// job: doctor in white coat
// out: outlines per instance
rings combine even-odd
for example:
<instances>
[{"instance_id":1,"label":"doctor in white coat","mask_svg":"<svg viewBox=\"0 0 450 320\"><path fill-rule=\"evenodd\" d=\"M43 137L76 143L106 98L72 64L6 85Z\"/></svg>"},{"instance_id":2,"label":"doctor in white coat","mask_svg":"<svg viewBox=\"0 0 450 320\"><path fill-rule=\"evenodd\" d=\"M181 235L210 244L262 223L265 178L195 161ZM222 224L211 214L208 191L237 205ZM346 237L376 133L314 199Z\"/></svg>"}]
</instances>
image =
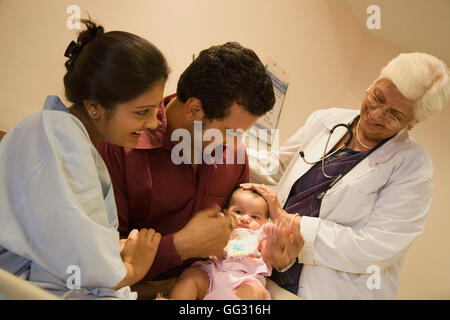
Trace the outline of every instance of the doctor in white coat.
<instances>
[{"instance_id":1,"label":"doctor in white coat","mask_svg":"<svg viewBox=\"0 0 450 320\"><path fill-rule=\"evenodd\" d=\"M423 230L426 215L431 203L433 167L429 153L409 136L408 132L417 123L433 116L448 103L450 96L449 69L443 62L432 56L421 53L400 54L387 65L367 91L360 110L340 109L336 108L316 111L307 119L306 124L275 152L265 159L254 150L248 149L250 165L250 182L257 183L244 186L259 192L269 202L271 218L291 227L295 237L289 248L291 260L279 274L279 279L290 279L294 276L295 289L298 296L309 299L393 299L396 295L403 258L413 241ZM277 162L278 170L271 174L266 174L268 164ZM348 124L348 131L342 126L329 133L332 128L341 123ZM275 191L263 184L276 186Z\"/></svg>"}]
</instances>

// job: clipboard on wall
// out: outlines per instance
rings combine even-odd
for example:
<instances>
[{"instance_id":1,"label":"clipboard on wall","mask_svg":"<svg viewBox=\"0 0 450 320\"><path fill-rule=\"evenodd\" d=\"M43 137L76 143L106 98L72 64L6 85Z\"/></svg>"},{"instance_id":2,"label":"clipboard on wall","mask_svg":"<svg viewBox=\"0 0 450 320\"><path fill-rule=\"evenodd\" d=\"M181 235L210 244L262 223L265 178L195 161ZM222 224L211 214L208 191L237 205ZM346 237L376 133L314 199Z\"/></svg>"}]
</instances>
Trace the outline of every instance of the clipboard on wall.
<instances>
[{"instance_id":1,"label":"clipboard on wall","mask_svg":"<svg viewBox=\"0 0 450 320\"><path fill-rule=\"evenodd\" d=\"M251 135L271 146L275 137L279 122L287 91L289 85L287 72L272 59L268 57L268 62L266 65L266 71L272 80L275 97L275 103L273 108L263 116L256 121L252 128L248 130L248 134ZM260 131L257 129L264 129L268 134L255 134Z\"/></svg>"}]
</instances>

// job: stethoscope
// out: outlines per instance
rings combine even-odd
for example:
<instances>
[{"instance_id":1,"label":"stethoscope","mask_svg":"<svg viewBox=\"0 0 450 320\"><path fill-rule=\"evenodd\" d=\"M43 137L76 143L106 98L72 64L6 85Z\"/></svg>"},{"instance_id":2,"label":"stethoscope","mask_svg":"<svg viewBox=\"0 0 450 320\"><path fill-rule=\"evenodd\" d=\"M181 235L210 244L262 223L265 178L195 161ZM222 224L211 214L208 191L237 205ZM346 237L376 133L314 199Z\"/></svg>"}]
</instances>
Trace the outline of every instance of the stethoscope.
<instances>
[{"instance_id":1,"label":"stethoscope","mask_svg":"<svg viewBox=\"0 0 450 320\"><path fill-rule=\"evenodd\" d=\"M299 154L301 156L305 163L312 165L314 165L320 162L322 162L322 172L324 176L330 179L337 177L335 176L330 176L325 173L324 165L325 163L325 159L326 159L332 156L338 152L343 148L349 145L353 137L353 135L352 128L355 122L358 121L360 116L359 115L356 117L350 122L348 124L342 123L333 126L329 133L329 134L324 150L322 158L315 162L310 162L305 159L304 151L300 151ZM327 155L326 153L328 148L329 142L333 133L338 127L343 127L347 129L348 137L346 141L334 151Z\"/></svg>"},{"instance_id":2,"label":"stethoscope","mask_svg":"<svg viewBox=\"0 0 450 320\"><path fill-rule=\"evenodd\" d=\"M357 165L367 157L395 136L392 136L383 140L367 152L343 172L336 176L330 176L325 173L324 166L325 160L336 153L344 147L349 145L353 137L352 127L358 120L359 122L360 115L357 115L351 122L347 124L341 123L334 126L330 131L329 135L324 151L322 158L315 162L310 162L305 159L304 151L300 151L299 153L305 163L312 165L322 162L322 172L324 176L328 178L333 180L329 185L326 190L322 191L317 195L317 199L322 199L331 188L341 179ZM347 140L339 147L334 151L327 155L326 152L330 140L333 133L338 127L344 127L347 129L349 136Z\"/></svg>"}]
</instances>

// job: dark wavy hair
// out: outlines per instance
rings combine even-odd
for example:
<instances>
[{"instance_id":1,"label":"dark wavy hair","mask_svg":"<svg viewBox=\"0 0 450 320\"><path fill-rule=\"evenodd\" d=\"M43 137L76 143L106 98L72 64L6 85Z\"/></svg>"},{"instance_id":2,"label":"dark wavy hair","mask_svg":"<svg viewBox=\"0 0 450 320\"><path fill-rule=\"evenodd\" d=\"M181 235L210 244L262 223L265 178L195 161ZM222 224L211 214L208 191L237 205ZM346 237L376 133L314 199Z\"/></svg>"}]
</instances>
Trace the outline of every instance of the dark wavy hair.
<instances>
[{"instance_id":1,"label":"dark wavy hair","mask_svg":"<svg viewBox=\"0 0 450 320\"><path fill-rule=\"evenodd\" d=\"M91 100L98 101L105 109L113 109L116 104L132 100L147 90L158 81L166 81L170 70L164 57L157 47L148 41L131 33L119 31L104 32L104 28L91 20L82 20L87 29L79 33L75 48L70 58L65 64L67 71L64 77L65 94L67 99L78 107L83 106L83 100Z\"/></svg>"},{"instance_id":2,"label":"dark wavy hair","mask_svg":"<svg viewBox=\"0 0 450 320\"><path fill-rule=\"evenodd\" d=\"M184 103L191 97L197 98L201 101L206 120L222 119L228 115L229 107L235 102L242 106L253 115L260 116L272 109L275 102L274 92L271 79L266 72L265 68L253 50L245 48L236 42L229 42L223 45L214 46L202 51L183 73L178 81L177 90L177 98Z\"/></svg>"}]
</instances>

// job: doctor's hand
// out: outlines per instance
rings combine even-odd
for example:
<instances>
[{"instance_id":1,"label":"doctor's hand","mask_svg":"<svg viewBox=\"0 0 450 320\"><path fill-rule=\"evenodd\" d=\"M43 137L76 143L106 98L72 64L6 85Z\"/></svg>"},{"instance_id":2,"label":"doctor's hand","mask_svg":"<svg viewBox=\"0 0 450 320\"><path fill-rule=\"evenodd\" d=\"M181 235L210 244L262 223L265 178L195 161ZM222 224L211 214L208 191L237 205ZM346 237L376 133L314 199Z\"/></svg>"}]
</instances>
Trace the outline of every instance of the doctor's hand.
<instances>
[{"instance_id":1,"label":"doctor's hand","mask_svg":"<svg viewBox=\"0 0 450 320\"><path fill-rule=\"evenodd\" d=\"M264 198L267 202L269 211L269 215L272 220L279 220L282 215L287 214L282 208L280 204L275 190L269 188L262 184L243 183L239 186L245 190L254 190Z\"/></svg>"},{"instance_id":2,"label":"doctor's hand","mask_svg":"<svg viewBox=\"0 0 450 320\"><path fill-rule=\"evenodd\" d=\"M176 249L182 260L197 257L201 257L206 258L212 256L220 256L230 237L231 231L230 224L230 220L225 217L221 212L221 208L216 204L211 207L200 211L195 214L183 229L174 234L173 241Z\"/></svg>"}]
</instances>

